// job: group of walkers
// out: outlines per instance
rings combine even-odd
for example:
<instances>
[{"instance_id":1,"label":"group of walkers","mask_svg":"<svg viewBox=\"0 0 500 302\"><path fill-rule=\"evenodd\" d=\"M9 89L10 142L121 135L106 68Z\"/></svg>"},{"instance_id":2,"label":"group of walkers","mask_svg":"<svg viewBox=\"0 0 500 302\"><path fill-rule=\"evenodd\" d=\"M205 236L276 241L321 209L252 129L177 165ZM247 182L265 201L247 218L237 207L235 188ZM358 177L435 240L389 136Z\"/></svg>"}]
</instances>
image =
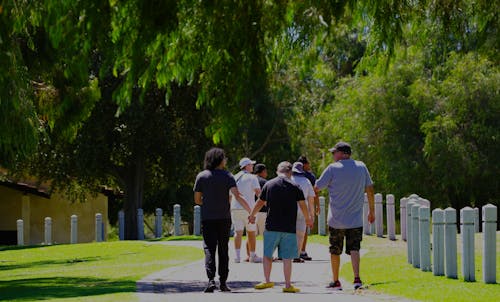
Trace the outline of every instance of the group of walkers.
<instances>
[{"instance_id":1,"label":"group of walkers","mask_svg":"<svg viewBox=\"0 0 500 302\"><path fill-rule=\"evenodd\" d=\"M374 193L372 180L364 163L350 158L352 151L348 143L340 142L328 150L333 154L334 162L328 166L317 180L311 170L309 162L305 156L301 156L294 164L284 161L278 164L275 178L267 181L267 170L265 164L258 164L245 156L239 163L240 171L234 175L226 170L227 158L223 149L217 148L209 149L205 155L204 170L197 175L194 187L194 202L201 206L202 233L205 256L205 268L209 282L204 292L213 292L218 289L215 282L216 268L216 252L218 256L219 291L231 292L226 283L229 271L229 238L232 224L234 231L235 263L242 262L241 249L243 232L246 228L247 240L245 247L247 256L244 261L256 263L263 262L264 281L254 286L260 290L274 287L274 283L270 279L274 252L283 262L285 285L283 292L295 293L301 290L291 284L292 262L301 262L311 259L305 250L307 239L307 227L311 228L319 211L318 192L327 187L329 195L328 221L332 280L327 287L337 290L343 290L339 280L340 258L345 241L345 252L351 256L354 279L353 285L356 290L363 285L359 275L360 257L359 253L362 236L364 195L367 193L369 205L368 222L374 223ZM259 233L263 235L263 258L259 257L256 252L256 237Z\"/></svg>"}]
</instances>

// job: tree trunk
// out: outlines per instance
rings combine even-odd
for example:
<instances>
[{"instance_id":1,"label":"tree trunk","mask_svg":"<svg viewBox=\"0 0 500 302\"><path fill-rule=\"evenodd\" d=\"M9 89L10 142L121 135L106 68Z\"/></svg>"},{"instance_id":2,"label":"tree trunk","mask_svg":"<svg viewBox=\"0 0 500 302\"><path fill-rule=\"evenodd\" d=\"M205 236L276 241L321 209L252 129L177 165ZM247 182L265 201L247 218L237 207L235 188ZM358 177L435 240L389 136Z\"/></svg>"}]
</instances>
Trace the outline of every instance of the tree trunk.
<instances>
[{"instance_id":1,"label":"tree trunk","mask_svg":"<svg viewBox=\"0 0 500 302\"><path fill-rule=\"evenodd\" d=\"M144 160L143 156L139 156L131 165L127 170L129 174L124 177L125 181L125 186L124 190L125 194L124 206L125 218L125 240L138 240L138 231L137 210L142 207L145 171Z\"/></svg>"}]
</instances>

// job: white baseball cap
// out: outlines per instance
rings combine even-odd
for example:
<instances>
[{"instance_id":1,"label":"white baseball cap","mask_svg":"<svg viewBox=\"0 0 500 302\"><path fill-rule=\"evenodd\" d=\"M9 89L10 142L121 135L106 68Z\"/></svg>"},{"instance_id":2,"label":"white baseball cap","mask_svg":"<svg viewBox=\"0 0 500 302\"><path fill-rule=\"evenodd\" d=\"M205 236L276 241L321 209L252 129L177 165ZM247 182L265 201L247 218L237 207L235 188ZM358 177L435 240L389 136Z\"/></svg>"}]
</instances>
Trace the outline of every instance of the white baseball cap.
<instances>
[{"instance_id":1,"label":"white baseball cap","mask_svg":"<svg viewBox=\"0 0 500 302\"><path fill-rule=\"evenodd\" d=\"M243 157L245 158L240 159L239 163L240 169L241 169L250 164L254 164L257 162L255 161L254 161L246 157Z\"/></svg>"}]
</instances>

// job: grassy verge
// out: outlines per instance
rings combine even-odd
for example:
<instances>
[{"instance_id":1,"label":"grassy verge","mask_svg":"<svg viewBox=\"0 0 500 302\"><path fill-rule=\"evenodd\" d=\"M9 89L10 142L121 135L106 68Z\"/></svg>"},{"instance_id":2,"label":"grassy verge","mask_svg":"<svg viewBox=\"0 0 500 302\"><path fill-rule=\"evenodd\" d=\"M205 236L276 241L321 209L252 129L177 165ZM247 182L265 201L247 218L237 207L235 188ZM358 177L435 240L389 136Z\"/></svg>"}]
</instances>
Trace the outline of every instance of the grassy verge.
<instances>
[{"instance_id":1,"label":"grassy verge","mask_svg":"<svg viewBox=\"0 0 500 302\"><path fill-rule=\"evenodd\" d=\"M461 273L461 248L458 246L458 279L450 279L443 276L434 276L432 272L423 272L407 263L406 243L400 240L391 241L386 238L378 238L374 236L364 236L362 244L362 248L369 251L361 258L361 277L371 291L403 297L414 300L443 302L474 301L497 301L500 296L500 286L497 281L500 276L500 259L500 233L497 233L497 246L496 263L497 284L482 284L482 235L477 233L475 243L475 273L477 282L464 282ZM341 269L341 278L348 280L353 280L351 264L347 262ZM328 245L328 236L309 236L308 241Z\"/></svg>"},{"instance_id":2,"label":"grassy verge","mask_svg":"<svg viewBox=\"0 0 500 302\"><path fill-rule=\"evenodd\" d=\"M203 251L196 248L159 245L153 245L142 242L124 241L118 242L109 242L71 245L39 246L15 248L5 248L0 251L0 300L19 301L63 299L67 301L125 301L136 300L136 281L149 274L171 266L180 265L202 258Z\"/></svg>"}]
</instances>

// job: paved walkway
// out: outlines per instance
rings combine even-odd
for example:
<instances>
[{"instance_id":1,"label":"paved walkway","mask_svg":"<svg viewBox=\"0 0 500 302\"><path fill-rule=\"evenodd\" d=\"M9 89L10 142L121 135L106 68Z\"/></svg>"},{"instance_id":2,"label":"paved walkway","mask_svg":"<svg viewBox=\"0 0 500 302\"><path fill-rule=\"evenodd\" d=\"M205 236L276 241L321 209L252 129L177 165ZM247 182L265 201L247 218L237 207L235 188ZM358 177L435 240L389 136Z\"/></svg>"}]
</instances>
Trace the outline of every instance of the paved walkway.
<instances>
[{"instance_id":1,"label":"paved walkway","mask_svg":"<svg viewBox=\"0 0 500 302\"><path fill-rule=\"evenodd\" d=\"M274 262L271 277L275 284L275 288L263 290L255 290L253 286L263 280L263 271L262 264L249 263L245 262L239 263L234 263L234 251L233 242L230 241L230 257L228 286L232 288L232 293L203 293L207 281L203 260L198 261L184 266L166 269L150 275L137 282L138 297L140 301L184 301L223 302L227 301L236 302L256 301L263 302L271 301L276 302L285 301L289 302L309 300L314 302L349 301L356 302L379 301L405 301L400 297L395 297L377 294L367 289L354 291L352 287L352 280L341 280L344 291L333 291L325 287L331 279L331 271L328 251L326 246L318 244L308 244L308 253L314 260L303 263L293 263L292 270L292 283L301 289L301 293L293 294L286 294L281 292L284 285L283 266L282 262ZM180 241L176 242L159 242L151 244L183 245L202 248L202 241ZM262 257L262 241L258 240L257 245L257 253ZM343 253L341 259L342 263L349 262L351 258Z\"/></svg>"}]
</instances>

